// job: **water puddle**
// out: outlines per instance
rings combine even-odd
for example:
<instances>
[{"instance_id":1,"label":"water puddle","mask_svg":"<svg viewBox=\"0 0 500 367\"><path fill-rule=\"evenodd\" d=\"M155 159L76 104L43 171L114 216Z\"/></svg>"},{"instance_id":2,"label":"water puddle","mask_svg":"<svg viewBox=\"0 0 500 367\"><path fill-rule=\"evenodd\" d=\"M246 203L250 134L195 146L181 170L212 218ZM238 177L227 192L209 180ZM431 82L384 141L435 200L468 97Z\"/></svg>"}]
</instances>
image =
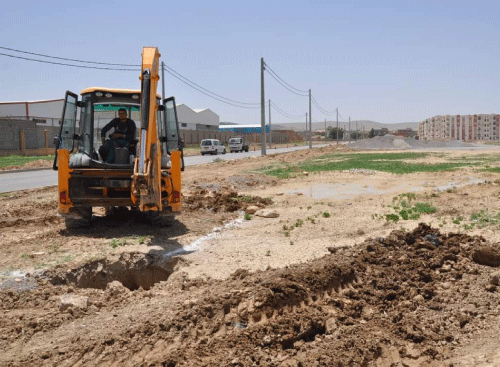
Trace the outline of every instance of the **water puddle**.
<instances>
[{"instance_id":1,"label":"water puddle","mask_svg":"<svg viewBox=\"0 0 500 367\"><path fill-rule=\"evenodd\" d=\"M337 200L349 199L361 195L370 195L387 194L387 193L404 191L405 192L417 192L433 186L425 182L419 184L409 183L385 189L380 189L372 185L366 185L346 183L342 184L315 183L307 187L294 190L285 191L286 194L301 194L316 199L339 199ZM449 182L444 185L435 187L435 190L440 191L445 191L449 189L462 187L471 185L475 185L486 182L485 180L474 178L469 178L468 181L454 182Z\"/></svg>"},{"instance_id":2,"label":"water puddle","mask_svg":"<svg viewBox=\"0 0 500 367\"><path fill-rule=\"evenodd\" d=\"M211 240L218 238L224 230L235 228L241 226L244 221L243 216L230 222L221 227L217 227L213 228L211 232L206 235L201 237L197 239L193 242L186 246L167 253L163 255L165 258L170 257L177 255L187 254L201 250L204 244Z\"/></svg>"},{"instance_id":3,"label":"water puddle","mask_svg":"<svg viewBox=\"0 0 500 367\"><path fill-rule=\"evenodd\" d=\"M442 186L436 187L437 192L438 191L444 191L455 188L459 188L471 185L475 185L484 183L487 181L483 179L469 178L469 182L459 182L461 183L454 182L450 182Z\"/></svg>"}]
</instances>

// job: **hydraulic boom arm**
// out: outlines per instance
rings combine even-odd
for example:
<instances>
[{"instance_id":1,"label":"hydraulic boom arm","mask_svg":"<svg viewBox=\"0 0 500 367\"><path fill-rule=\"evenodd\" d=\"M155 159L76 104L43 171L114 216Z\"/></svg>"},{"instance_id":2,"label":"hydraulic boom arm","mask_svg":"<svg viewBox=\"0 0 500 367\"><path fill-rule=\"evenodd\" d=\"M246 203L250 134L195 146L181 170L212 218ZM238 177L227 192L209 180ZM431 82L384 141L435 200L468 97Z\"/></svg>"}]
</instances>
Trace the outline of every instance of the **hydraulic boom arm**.
<instances>
[{"instance_id":1,"label":"hydraulic boom arm","mask_svg":"<svg viewBox=\"0 0 500 367\"><path fill-rule=\"evenodd\" d=\"M144 47L142 54L141 87L141 124L139 136L139 153L134 162L134 169L131 195L134 203L139 202L139 207L141 211L162 211L161 189L161 149L157 131L157 118L158 106L156 101L157 89L159 77L159 59L160 55L157 47Z\"/></svg>"}]
</instances>

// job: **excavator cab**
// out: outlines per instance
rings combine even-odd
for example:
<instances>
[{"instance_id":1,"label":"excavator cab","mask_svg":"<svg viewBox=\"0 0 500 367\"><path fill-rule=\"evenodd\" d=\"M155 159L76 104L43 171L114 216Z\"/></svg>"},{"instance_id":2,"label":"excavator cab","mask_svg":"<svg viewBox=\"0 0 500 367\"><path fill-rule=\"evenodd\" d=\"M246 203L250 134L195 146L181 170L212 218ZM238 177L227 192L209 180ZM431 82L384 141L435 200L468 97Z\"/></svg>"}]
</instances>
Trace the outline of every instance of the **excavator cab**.
<instances>
[{"instance_id":1,"label":"excavator cab","mask_svg":"<svg viewBox=\"0 0 500 367\"><path fill-rule=\"evenodd\" d=\"M59 212L66 220L66 227L73 228L89 225L92 215L92 207L134 207L153 216L180 212L181 171L185 168L174 96L162 101L156 90L159 77L157 65L160 54L156 48L143 48L143 72L146 77L141 74L141 90L114 89L95 87L82 90L79 98L76 93L66 92L60 133L55 137L56 153L53 168L58 171L59 195ZM98 151L101 146L101 130L117 113L119 109L126 109L128 117L136 122L136 136L125 148L115 147L115 160L111 163L106 162Z\"/></svg>"}]
</instances>

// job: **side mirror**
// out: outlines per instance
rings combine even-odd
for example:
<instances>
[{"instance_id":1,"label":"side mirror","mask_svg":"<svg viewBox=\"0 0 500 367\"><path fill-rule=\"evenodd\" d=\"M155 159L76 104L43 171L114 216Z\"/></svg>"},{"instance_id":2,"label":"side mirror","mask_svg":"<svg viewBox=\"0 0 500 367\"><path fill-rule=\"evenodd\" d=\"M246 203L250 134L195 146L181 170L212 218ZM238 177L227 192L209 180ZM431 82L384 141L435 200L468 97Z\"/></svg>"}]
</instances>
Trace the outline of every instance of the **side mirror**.
<instances>
[{"instance_id":1,"label":"side mirror","mask_svg":"<svg viewBox=\"0 0 500 367\"><path fill-rule=\"evenodd\" d=\"M55 137L54 135L53 142L54 146L56 146L58 148L60 144L60 139L58 135L56 135Z\"/></svg>"}]
</instances>

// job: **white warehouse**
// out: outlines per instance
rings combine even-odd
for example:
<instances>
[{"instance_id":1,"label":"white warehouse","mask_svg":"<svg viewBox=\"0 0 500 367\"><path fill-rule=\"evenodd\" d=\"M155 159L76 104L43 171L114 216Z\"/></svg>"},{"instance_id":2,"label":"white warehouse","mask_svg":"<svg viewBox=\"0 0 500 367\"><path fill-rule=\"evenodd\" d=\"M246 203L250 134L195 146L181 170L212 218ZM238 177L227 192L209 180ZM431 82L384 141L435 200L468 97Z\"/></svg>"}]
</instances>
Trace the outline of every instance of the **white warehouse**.
<instances>
[{"instance_id":1,"label":"white warehouse","mask_svg":"<svg viewBox=\"0 0 500 367\"><path fill-rule=\"evenodd\" d=\"M11 102L0 102L0 118L4 117L8 118L26 120L33 120L38 123L42 123L57 126L62 116L62 110L64 102L64 99L56 99L52 100L27 101Z\"/></svg>"},{"instance_id":2,"label":"white warehouse","mask_svg":"<svg viewBox=\"0 0 500 367\"><path fill-rule=\"evenodd\" d=\"M218 131L219 127L219 116L209 109L192 109L182 103L176 107L179 124L181 129L188 130L213 130Z\"/></svg>"}]
</instances>

